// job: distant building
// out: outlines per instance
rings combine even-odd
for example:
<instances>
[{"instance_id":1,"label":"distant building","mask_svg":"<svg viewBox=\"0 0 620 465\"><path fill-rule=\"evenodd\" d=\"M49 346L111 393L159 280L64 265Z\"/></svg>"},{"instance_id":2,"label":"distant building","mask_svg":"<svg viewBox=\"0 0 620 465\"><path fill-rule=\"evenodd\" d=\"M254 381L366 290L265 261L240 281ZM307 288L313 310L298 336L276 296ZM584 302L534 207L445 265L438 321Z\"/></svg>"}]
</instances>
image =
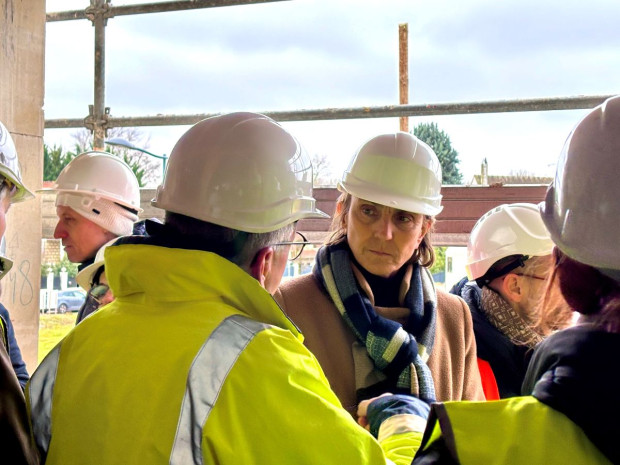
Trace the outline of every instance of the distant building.
<instances>
[{"instance_id":1,"label":"distant building","mask_svg":"<svg viewBox=\"0 0 620 465\"><path fill-rule=\"evenodd\" d=\"M469 185L474 186L494 186L513 185L536 184L541 185L550 184L553 179L552 177L542 176L536 176L528 174L492 175L488 175L488 163L486 158L482 160L481 169L481 173L477 175L474 175Z\"/></svg>"},{"instance_id":2,"label":"distant building","mask_svg":"<svg viewBox=\"0 0 620 465\"><path fill-rule=\"evenodd\" d=\"M445 253L445 289L449 291L452 286L458 282L464 277L466 276L466 271L465 266L467 262L467 251L466 247L447 247Z\"/></svg>"}]
</instances>

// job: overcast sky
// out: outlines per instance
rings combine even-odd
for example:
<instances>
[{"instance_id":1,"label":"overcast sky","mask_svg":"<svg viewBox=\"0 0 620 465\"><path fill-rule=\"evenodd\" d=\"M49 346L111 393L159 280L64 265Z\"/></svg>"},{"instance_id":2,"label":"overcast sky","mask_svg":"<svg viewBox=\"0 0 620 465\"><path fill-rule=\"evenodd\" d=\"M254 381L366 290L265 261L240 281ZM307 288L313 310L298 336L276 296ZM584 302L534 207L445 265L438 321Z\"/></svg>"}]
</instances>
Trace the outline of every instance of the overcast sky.
<instances>
[{"instance_id":1,"label":"overcast sky","mask_svg":"<svg viewBox=\"0 0 620 465\"><path fill-rule=\"evenodd\" d=\"M487 0L383 0L379 1L299 0L287 2L118 17L109 19L106 31L106 103L113 116L212 113L240 110L263 111L393 105L399 102L398 69L398 24L409 23L410 104L462 102L620 93L620 2L616 0L505 0L500 2ZM551 176L560 150L570 130L586 110L410 118L410 125L433 121L448 134L461 159L460 167L466 181L479 172L482 159L488 158L490 175L522 171ZM93 69L94 29L88 20L47 23L45 118L84 118L93 99ZM301 140L311 154L329 155L334 173L341 173L357 147L372 136L399 129L398 118L282 123ZM151 152L169 154L176 140L188 127L142 127ZM47 12L83 9L89 5L89 0L47 0ZM45 143L71 147L73 130L46 130ZM114 6L150 2L114 0Z\"/></svg>"}]
</instances>

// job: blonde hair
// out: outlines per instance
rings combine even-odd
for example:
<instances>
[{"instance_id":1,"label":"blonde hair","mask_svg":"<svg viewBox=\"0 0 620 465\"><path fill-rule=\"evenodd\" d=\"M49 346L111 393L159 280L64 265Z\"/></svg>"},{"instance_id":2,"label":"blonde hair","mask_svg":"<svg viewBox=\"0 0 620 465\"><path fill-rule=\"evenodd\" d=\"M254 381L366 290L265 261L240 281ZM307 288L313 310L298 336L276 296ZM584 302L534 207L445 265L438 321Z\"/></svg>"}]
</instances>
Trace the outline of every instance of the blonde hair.
<instances>
[{"instance_id":1,"label":"blonde hair","mask_svg":"<svg viewBox=\"0 0 620 465\"><path fill-rule=\"evenodd\" d=\"M538 256L532 257L525 261L523 266L518 267L510 272L527 276L547 277L546 283L544 287L544 292L540 295L530 298L529 305L522 306L523 313L522 317L527 322L531 329L541 336L545 337L549 335L553 332L570 326L573 316L573 312L562 296L556 283L552 282L551 276L553 268L550 261L550 255L545 256Z\"/></svg>"},{"instance_id":2,"label":"blonde hair","mask_svg":"<svg viewBox=\"0 0 620 465\"><path fill-rule=\"evenodd\" d=\"M350 193L343 192L337 200L336 209L330 228L331 232L324 245L333 245L345 241L347 237L346 217L350 209L352 201L352 197ZM427 215L423 215L424 219L431 222L431 226L421 241L419 246L409 260L410 263L418 262L425 267L431 267L435 260L435 253L431 241L431 234L435 222L435 218Z\"/></svg>"}]
</instances>

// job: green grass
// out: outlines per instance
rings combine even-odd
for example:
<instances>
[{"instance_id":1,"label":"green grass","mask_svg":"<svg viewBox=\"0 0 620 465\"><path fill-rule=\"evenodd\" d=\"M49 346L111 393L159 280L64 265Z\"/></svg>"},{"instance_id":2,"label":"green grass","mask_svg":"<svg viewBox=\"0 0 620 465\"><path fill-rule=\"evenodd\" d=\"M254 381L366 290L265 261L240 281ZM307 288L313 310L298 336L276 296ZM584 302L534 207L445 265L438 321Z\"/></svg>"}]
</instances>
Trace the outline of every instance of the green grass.
<instances>
[{"instance_id":1,"label":"green grass","mask_svg":"<svg viewBox=\"0 0 620 465\"><path fill-rule=\"evenodd\" d=\"M54 347L75 325L77 313L67 313L65 314L40 314L39 333L38 357L39 364L42 360Z\"/></svg>"}]
</instances>

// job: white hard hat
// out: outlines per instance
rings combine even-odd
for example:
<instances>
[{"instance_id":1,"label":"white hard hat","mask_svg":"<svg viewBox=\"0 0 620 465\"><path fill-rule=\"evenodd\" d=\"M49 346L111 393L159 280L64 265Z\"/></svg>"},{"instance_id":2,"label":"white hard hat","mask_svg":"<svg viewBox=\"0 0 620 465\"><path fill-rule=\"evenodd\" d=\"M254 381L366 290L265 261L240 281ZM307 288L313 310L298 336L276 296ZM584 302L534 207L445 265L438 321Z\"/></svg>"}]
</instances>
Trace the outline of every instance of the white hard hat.
<instances>
[{"instance_id":1,"label":"white hard hat","mask_svg":"<svg viewBox=\"0 0 620 465\"><path fill-rule=\"evenodd\" d=\"M548 189L545 200L540 206L542 218L553 240L563 253L577 261L597 268L620 281L620 248L617 243L620 236L620 183L618 178L620 174L620 96L614 96L595 108L577 124L566 140L558 162L555 178Z\"/></svg>"},{"instance_id":2,"label":"white hard hat","mask_svg":"<svg viewBox=\"0 0 620 465\"><path fill-rule=\"evenodd\" d=\"M122 160L118 157L105 152L90 151L81 154L76 157L61 171L54 185L50 188L43 189L39 192L54 191L60 193L69 193L106 199L140 213L140 191L138 182L131 168Z\"/></svg>"},{"instance_id":3,"label":"white hard hat","mask_svg":"<svg viewBox=\"0 0 620 465\"><path fill-rule=\"evenodd\" d=\"M502 204L484 214L476 223L471 232L467 248L467 258L466 271L469 279L478 279L484 276L497 261L510 256L545 256L552 252L554 245L539 214L537 205L526 203Z\"/></svg>"},{"instance_id":4,"label":"white hard hat","mask_svg":"<svg viewBox=\"0 0 620 465\"><path fill-rule=\"evenodd\" d=\"M366 142L357 152L344 173L339 189L356 197L400 210L426 215L435 216L442 211L440 190L442 181L441 166L435 153L429 146L411 134L403 132L378 135Z\"/></svg>"},{"instance_id":5,"label":"white hard hat","mask_svg":"<svg viewBox=\"0 0 620 465\"><path fill-rule=\"evenodd\" d=\"M112 244L118 240L118 238L114 238L99 248L96 255L93 263L85 267L77 273L76 277L76 281L78 285L88 292L91 288L93 279L96 273L104 264L104 257L105 249Z\"/></svg>"},{"instance_id":6,"label":"white hard hat","mask_svg":"<svg viewBox=\"0 0 620 465\"><path fill-rule=\"evenodd\" d=\"M155 207L240 231L259 233L274 231L303 218L328 218L326 214L315 208L315 200L312 196L312 165L305 151L296 139L272 119L260 114L241 112L212 117L197 123L183 135L172 150L164 182L158 188L152 203Z\"/></svg>"},{"instance_id":7,"label":"white hard hat","mask_svg":"<svg viewBox=\"0 0 620 465\"><path fill-rule=\"evenodd\" d=\"M13 140L5 126L0 121L0 175L7 179L17 187L17 191L10 199L11 203L15 203L35 197L31 191L26 188L23 184L20 171L18 158Z\"/></svg>"}]
</instances>

